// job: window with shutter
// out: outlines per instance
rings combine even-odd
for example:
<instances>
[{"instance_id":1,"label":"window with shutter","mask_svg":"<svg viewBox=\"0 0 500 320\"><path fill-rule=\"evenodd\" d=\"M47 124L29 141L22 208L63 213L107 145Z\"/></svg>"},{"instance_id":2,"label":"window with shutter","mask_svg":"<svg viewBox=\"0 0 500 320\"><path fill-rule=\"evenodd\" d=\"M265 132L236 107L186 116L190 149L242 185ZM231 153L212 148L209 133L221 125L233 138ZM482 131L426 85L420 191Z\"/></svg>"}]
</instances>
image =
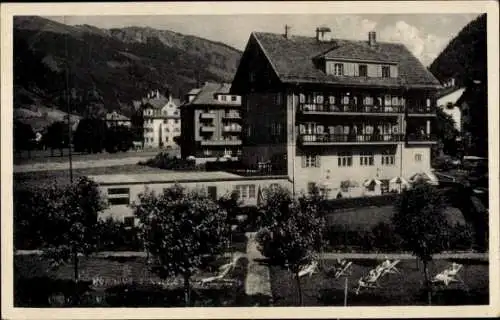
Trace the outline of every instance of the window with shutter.
<instances>
[{"instance_id":1,"label":"window with shutter","mask_svg":"<svg viewBox=\"0 0 500 320\"><path fill-rule=\"evenodd\" d=\"M316 167L320 168L321 164L321 160L319 159L321 159L320 155L316 155Z\"/></svg>"},{"instance_id":2,"label":"window with shutter","mask_svg":"<svg viewBox=\"0 0 500 320\"><path fill-rule=\"evenodd\" d=\"M305 95L304 94L300 94L299 97L300 104L301 103L305 103Z\"/></svg>"},{"instance_id":3,"label":"window with shutter","mask_svg":"<svg viewBox=\"0 0 500 320\"><path fill-rule=\"evenodd\" d=\"M329 96L329 103L331 104L335 104L335 96Z\"/></svg>"}]
</instances>

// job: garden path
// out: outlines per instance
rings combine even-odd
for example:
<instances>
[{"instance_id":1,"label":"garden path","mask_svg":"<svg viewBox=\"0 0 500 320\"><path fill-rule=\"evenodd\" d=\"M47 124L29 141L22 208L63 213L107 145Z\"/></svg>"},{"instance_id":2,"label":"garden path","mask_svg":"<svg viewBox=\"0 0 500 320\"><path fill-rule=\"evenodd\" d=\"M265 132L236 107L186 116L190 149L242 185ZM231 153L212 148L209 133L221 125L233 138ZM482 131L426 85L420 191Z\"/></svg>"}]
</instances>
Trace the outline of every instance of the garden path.
<instances>
[{"instance_id":1,"label":"garden path","mask_svg":"<svg viewBox=\"0 0 500 320\"><path fill-rule=\"evenodd\" d=\"M271 297L270 271L268 266L261 263L259 260L264 258L261 254L257 248L257 243L255 239L256 233L247 233L246 235L248 239L247 244L247 250L248 266L247 275L245 283L245 291L248 296L266 296Z\"/></svg>"}]
</instances>

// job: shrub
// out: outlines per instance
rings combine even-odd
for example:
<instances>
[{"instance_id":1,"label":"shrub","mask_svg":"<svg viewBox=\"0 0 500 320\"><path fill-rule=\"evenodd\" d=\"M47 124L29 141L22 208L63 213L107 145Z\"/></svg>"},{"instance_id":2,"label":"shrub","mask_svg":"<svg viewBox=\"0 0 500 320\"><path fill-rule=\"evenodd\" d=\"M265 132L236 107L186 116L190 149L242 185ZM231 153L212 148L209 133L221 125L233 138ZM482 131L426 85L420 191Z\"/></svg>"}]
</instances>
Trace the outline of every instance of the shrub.
<instances>
[{"instance_id":1,"label":"shrub","mask_svg":"<svg viewBox=\"0 0 500 320\"><path fill-rule=\"evenodd\" d=\"M100 231L99 251L144 251L144 244L140 236L139 229L138 227L128 227L125 223L111 219L104 220L106 221L101 221L99 225Z\"/></svg>"},{"instance_id":2,"label":"shrub","mask_svg":"<svg viewBox=\"0 0 500 320\"><path fill-rule=\"evenodd\" d=\"M148 166L162 169L173 170L194 171L200 168L196 165L196 161L194 160L181 159L173 156L171 156L167 153L158 153L154 158L150 159L145 162L139 162L139 165L146 165Z\"/></svg>"}]
</instances>

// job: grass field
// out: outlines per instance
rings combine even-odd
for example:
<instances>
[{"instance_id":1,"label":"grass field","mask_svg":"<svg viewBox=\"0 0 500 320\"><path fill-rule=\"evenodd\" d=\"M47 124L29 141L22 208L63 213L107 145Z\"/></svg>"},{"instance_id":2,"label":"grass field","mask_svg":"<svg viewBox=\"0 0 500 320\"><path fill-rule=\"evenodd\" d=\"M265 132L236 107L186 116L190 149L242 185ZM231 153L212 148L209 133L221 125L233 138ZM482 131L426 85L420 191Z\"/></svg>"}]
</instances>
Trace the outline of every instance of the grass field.
<instances>
[{"instance_id":1,"label":"grass field","mask_svg":"<svg viewBox=\"0 0 500 320\"><path fill-rule=\"evenodd\" d=\"M89 161L93 160L116 159L131 157L153 157L160 152L168 152L174 155L180 154L178 149L171 150L151 149L146 149L142 151L134 151L111 153L106 152L93 154L81 153L73 153L72 156L73 161ZM32 150L29 156L27 151L24 151L19 154L14 155L14 165L23 164L46 163L53 163L68 162L68 148L63 149L63 155L61 158L59 150L54 150L54 156L51 156L50 150Z\"/></svg>"},{"instance_id":2,"label":"grass field","mask_svg":"<svg viewBox=\"0 0 500 320\"><path fill-rule=\"evenodd\" d=\"M339 226L344 227L348 230L370 230L379 223L382 222L390 224L392 217L394 214L394 206L390 205L388 206L374 207L365 207L353 209L347 209L329 213L326 216L327 224L331 226ZM447 207L445 213L448 220L451 224L460 223L465 223L462 213L457 208Z\"/></svg>"},{"instance_id":3,"label":"grass field","mask_svg":"<svg viewBox=\"0 0 500 320\"><path fill-rule=\"evenodd\" d=\"M137 257L126 257L104 258L91 257L80 259L80 302L78 306L118 307L122 306L133 307L165 307L184 306L182 284L180 279L166 279L170 286L166 287L161 285L160 278L150 270L145 258ZM19 307L26 306L32 307L49 306L55 307L72 306L68 299L74 294L73 269L71 264L64 265L56 269L50 269L48 263L35 255L15 256L14 262L15 294L14 305ZM193 277L193 292L194 306L240 306L248 303L244 290L244 280L246 276L246 258L242 259L228 277L235 281L229 284L201 285L197 282L202 278L216 275L219 266L228 262L229 258L221 258L208 264L205 269ZM91 281L97 277L102 280L103 284L97 287L91 287Z\"/></svg>"},{"instance_id":4,"label":"grass field","mask_svg":"<svg viewBox=\"0 0 500 320\"><path fill-rule=\"evenodd\" d=\"M361 291L359 295L355 294L358 279L367 274L369 270L379 263L374 260L360 260L353 260L352 274L348 279L348 306L381 306L414 305L427 305L427 299L423 289L423 278L422 265L418 269L415 260L403 260L398 266L402 274L391 274L384 277L380 282L380 288ZM459 275L468 286L453 284L446 288L434 287L433 305L472 305L489 304L489 290L488 262L476 261L459 261L465 265ZM337 279L325 272L320 272L310 277L304 277L301 281L305 306L344 306L344 290L345 278ZM275 306L296 306L298 302L295 280L291 278L289 271L273 266L271 270L271 284ZM433 262L430 267L430 272L432 276L443 270L450 265L451 261L438 260ZM323 261L322 265L326 271L333 266L333 261Z\"/></svg>"}]
</instances>

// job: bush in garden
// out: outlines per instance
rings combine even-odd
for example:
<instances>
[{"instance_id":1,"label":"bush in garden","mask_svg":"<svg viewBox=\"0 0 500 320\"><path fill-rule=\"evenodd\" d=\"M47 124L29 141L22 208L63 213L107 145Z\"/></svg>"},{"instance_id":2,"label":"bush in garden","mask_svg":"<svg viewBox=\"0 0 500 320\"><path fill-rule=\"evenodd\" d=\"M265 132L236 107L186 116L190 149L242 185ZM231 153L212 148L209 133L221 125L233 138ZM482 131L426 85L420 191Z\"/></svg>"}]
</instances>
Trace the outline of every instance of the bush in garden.
<instances>
[{"instance_id":1,"label":"bush in garden","mask_svg":"<svg viewBox=\"0 0 500 320\"><path fill-rule=\"evenodd\" d=\"M316 193L308 197L302 197L297 200L293 199L290 192L283 188L279 187L272 189L264 189L264 203L259 206L260 222L262 228L258 233L256 239L262 254L269 259L271 264L277 265L288 268L295 278L297 283L299 302L302 306L302 293L299 275L299 271L315 259L315 254L320 251L323 244L322 238L325 224L324 219L319 211L319 198Z\"/></svg>"},{"instance_id":2,"label":"bush in garden","mask_svg":"<svg viewBox=\"0 0 500 320\"><path fill-rule=\"evenodd\" d=\"M187 191L178 184L157 195L147 190L139 196L139 202L133 205L135 216L140 219L141 235L145 241L145 247L152 256L155 263L154 271L163 279L173 276L182 275L184 282L184 298L186 306L191 306L191 277L205 264L204 257L221 255L227 247L230 231L227 218L227 212L218 204L205 194Z\"/></svg>"}]
</instances>

